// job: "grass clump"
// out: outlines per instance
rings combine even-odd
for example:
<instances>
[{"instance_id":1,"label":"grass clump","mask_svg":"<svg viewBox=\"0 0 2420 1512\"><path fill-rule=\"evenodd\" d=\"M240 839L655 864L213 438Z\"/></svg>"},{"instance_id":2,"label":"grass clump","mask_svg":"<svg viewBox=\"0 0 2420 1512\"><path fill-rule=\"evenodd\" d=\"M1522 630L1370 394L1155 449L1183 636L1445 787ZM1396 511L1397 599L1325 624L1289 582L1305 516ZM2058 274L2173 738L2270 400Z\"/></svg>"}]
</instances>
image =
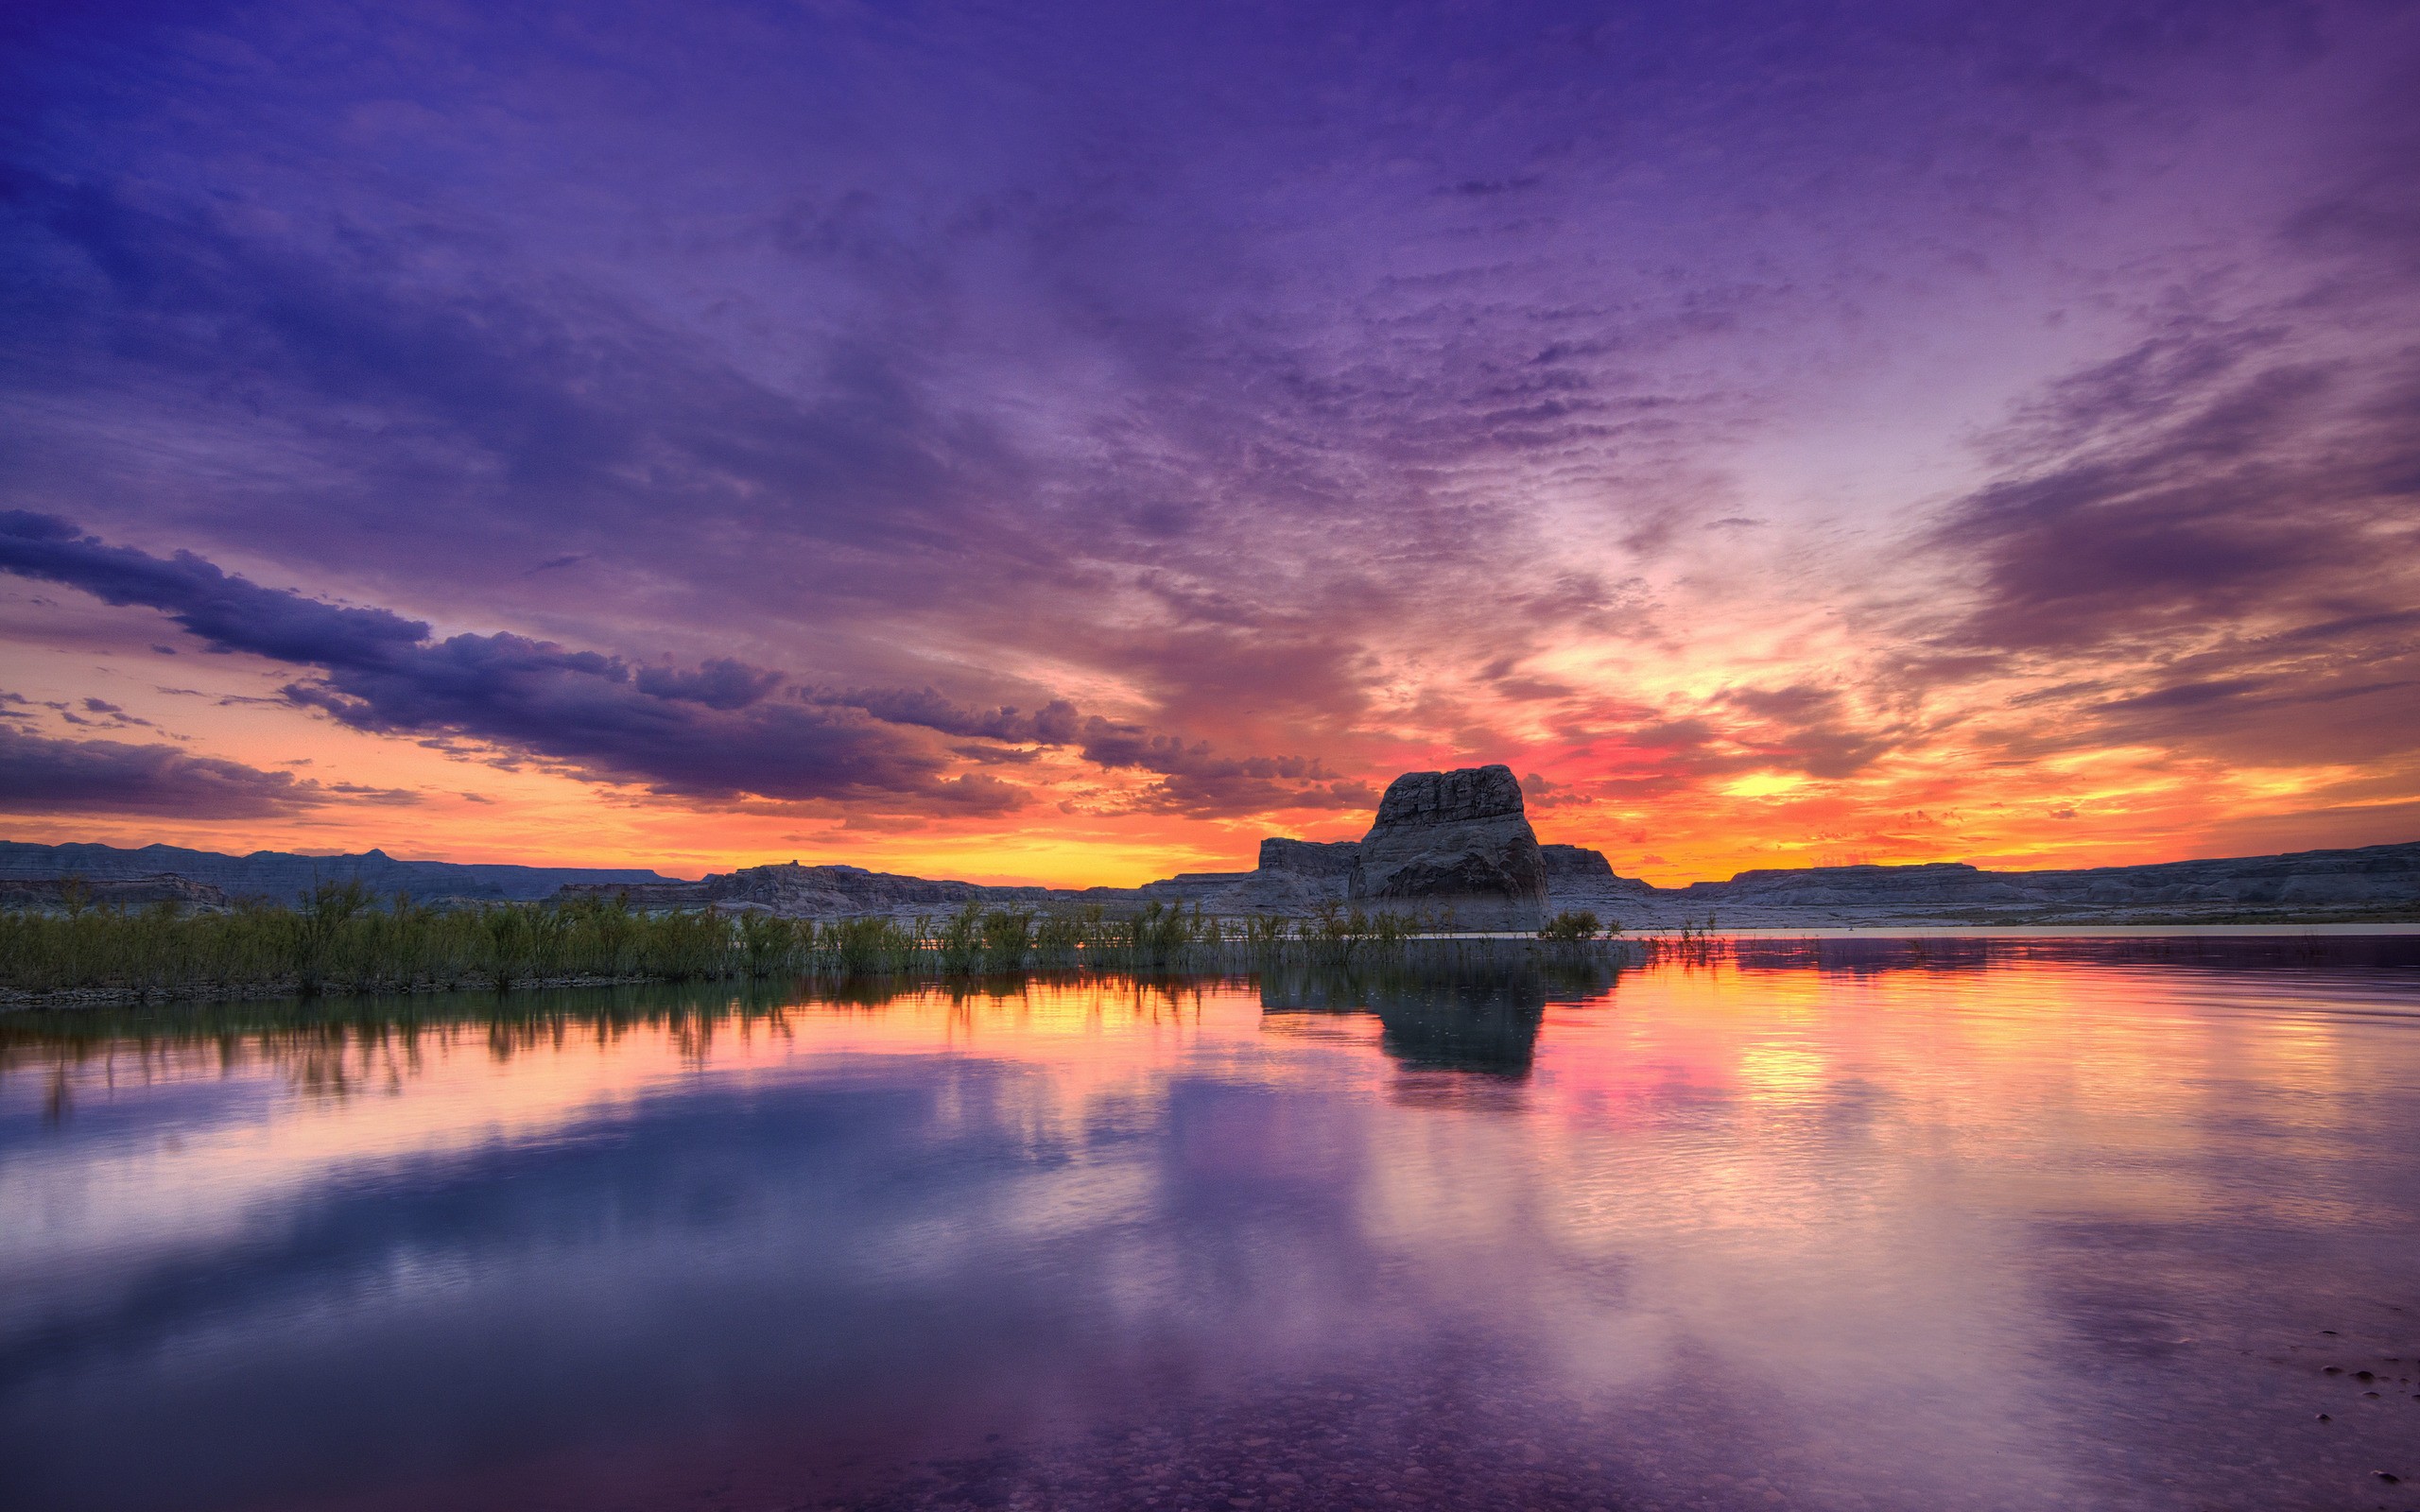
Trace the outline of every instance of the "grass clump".
<instances>
[{"instance_id":1,"label":"grass clump","mask_svg":"<svg viewBox=\"0 0 2420 1512\"><path fill-rule=\"evenodd\" d=\"M1558 943L1581 943L1621 933L1619 921L1602 921L1590 910L1560 912L1538 931L1540 940Z\"/></svg>"}]
</instances>

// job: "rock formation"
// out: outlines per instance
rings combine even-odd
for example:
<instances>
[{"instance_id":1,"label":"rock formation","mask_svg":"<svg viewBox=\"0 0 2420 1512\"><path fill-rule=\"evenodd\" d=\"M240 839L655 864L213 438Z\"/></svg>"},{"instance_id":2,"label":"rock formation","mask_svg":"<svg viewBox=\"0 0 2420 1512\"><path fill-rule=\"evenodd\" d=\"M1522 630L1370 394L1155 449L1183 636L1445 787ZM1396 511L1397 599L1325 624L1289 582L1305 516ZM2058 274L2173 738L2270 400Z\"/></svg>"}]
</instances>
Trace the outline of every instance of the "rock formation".
<instances>
[{"instance_id":1,"label":"rock formation","mask_svg":"<svg viewBox=\"0 0 2420 1512\"><path fill-rule=\"evenodd\" d=\"M1508 766L1497 765L1452 771L1409 773L1393 780L1382 799L1375 821L1358 847L1349 880L1348 895L1362 906L1413 914L1437 924L1461 930L1535 931L1544 920L1547 893L1546 862L1525 814L1520 786Z\"/></svg>"},{"instance_id":2,"label":"rock formation","mask_svg":"<svg viewBox=\"0 0 2420 1512\"><path fill-rule=\"evenodd\" d=\"M1284 837L1268 837L1260 843L1257 865L1259 872L1281 872L1342 884L1348 881L1360 850L1358 841L1315 842Z\"/></svg>"},{"instance_id":3,"label":"rock formation","mask_svg":"<svg viewBox=\"0 0 2420 1512\"><path fill-rule=\"evenodd\" d=\"M1567 844L1542 844L1540 848L1551 886L1558 883L1608 884L1616 880L1609 862L1601 851Z\"/></svg>"},{"instance_id":4,"label":"rock formation","mask_svg":"<svg viewBox=\"0 0 2420 1512\"><path fill-rule=\"evenodd\" d=\"M642 869L556 868L395 860L375 850L358 855L315 856L266 851L235 856L153 845L130 850L92 844L0 844L0 907L55 910L66 906L63 882L77 878L86 897L135 907L169 898L199 909L251 896L287 902L320 882L358 881L375 893L458 902L626 894L638 908L717 906L817 918L939 916L967 904L1028 909L1097 905L1123 913L1159 902L1229 918L1266 913L1297 918L1339 902L1439 919L1450 908L1457 928L1529 930L1553 910L1587 910L1634 931L1703 923L1779 929L1911 925L2420 921L2420 842L2267 856L2066 870L1988 871L1962 863L1750 870L1724 881L1667 889L1615 874L1603 854L1578 846L1537 844L1511 770L1503 766L1404 775L1389 787L1368 838L1356 843L1266 838L1253 871L1187 873L1132 888L1002 887L886 874L846 865L752 867L687 883Z\"/></svg>"}]
</instances>

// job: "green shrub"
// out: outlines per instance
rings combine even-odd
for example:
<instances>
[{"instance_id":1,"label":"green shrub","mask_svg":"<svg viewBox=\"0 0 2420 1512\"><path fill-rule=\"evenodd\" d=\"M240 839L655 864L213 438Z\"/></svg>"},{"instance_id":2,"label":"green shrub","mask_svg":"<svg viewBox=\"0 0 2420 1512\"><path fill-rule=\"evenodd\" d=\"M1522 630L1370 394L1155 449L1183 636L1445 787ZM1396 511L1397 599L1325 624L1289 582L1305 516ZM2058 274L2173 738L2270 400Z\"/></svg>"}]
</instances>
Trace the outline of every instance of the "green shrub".
<instances>
[{"instance_id":1,"label":"green shrub","mask_svg":"<svg viewBox=\"0 0 2420 1512\"><path fill-rule=\"evenodd\" d=\"M1599 935L1601 926L1597 916L1590 911L1564 911L1550 919L1538 932L1539 939L1557 942L1581 942L1594 939Z\"/></svg>"}]
</instances>

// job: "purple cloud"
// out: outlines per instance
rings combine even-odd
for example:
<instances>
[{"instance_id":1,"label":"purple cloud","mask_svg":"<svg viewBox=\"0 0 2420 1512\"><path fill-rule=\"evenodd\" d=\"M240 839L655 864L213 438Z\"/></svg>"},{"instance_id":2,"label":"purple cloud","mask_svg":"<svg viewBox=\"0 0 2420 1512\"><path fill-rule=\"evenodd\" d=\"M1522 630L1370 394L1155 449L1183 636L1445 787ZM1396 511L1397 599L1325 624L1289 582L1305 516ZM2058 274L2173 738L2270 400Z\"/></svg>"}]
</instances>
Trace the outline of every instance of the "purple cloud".
<instances>
[{"instance_id":1,"label":"purple cloud","mask_svg":"<svg viewBox=\"0 0 2420 1512\"><path fill-rule=\"evenodd\" d=\"M233 761L193 755L170 745L48 738L0 723L0 811L21 816L116 815L207 820L278 817L343 801L403 805L419 801L414 793L346 783L330 786L285 772L269 772Z\"/></svg>"},{"instance_id":2,"label":"purple cloud","mask_svg":"<svg viewBox=\"0 0 2420 1512\"><path fill-rule=\"evenodd\" d=\"M979 771L944 776L945 761L907 731L918 729L1004 743L1080 744L1083 757L1106 768L1142 768L1167 779L1152 802L1189 814L1245 812L1286 803L1322 807L1347 800L1333 775L1303 758L1219 758L1207 746L1079 714L1071 703L1053 699L1035 712L962 710L930 689L773 696L786 675L724 658L690 669L644 664L509 633L459 634L436 642L427 625L382 610L340 608L235 576L187 552L165 561L131 548L110 546L51 516L0 513L0 571L78 587L110 603L158 609L213 647L320 669L320 677L285 685L283 699L371 733L476 740L560 765L582 777L706 800L878 798L959 813L1004 813L1026 800L1024 789ZM116 709L88 698L87 707L116 716Z\"/></svg>"},{"instance_id":3,"label":"purple cloud","mask_svg":"<svg viewBox=\"0 0 2420 1512\"><path fill-rule=\"evenodd\" d=\"M342 665L369 663L390 651L426 640L430 627L377 610L344 609L283 591L264 590L185 551L164 560L130 548L108 546L57 517L20 510L0 511L0 566L18 575L76 586L114 606L142 605L162 610L183 628L221 649L248 651L280 661Z\"/></svg>"},{"instance_id":4,"label":"purple cloud","mask_svg":"<svg viewBox=\"0 0 2420 1512\"><path fill-rule=\"evenodd\" d=\"M2060 743L2158 746L2259 765L2372 761L2420 749L2420 644L2413 640L2420 566L2402 541L2420 509L2420 364L2398 352L2318 360L2282 351L2265 335L2210 331L2171 336L2068 380L2025 415L1999 449L2013 474L1959 501L1939 520L1932 544L1973 575L1975 593L1940 641L1988 654L1995 669L2012 658L2045 659L2066 670L2100 669L2030 696L2068 713Z\"/></svg>"},{"instance_id":5,"label":"purple cloud","mask_svg":"<svg viewBox=\"0 0 2420 1512\"><path fill-rule=\"evenodd\" d=\"M965 708L952 702L930 686L920 689L859 689L812 694L811 700L822 705L859 709L886 722L921 727L955 736L1048 746L1066 746L1076 740L1080 718L1073 703L1057 698L1028 713L1011 705L989 710Z\"/></svg>"},{"instance_id":6,"label":"purple cloud","mask_svg":"<svg viewBox=\"0 0 2420 1512\"><path fill-rule=\"evenodd\" d=\"M14 132L0 187L0 445L15 570L165 612L205 644L312 669L285 697L383 734L483 742L593 778L696 798L994 809L1072 753L1171 814L1344 800L1408 750L1532 744L1619 763L1623 791L1671 795L1755 765L1843 779L2007 712L2034 721L1996 760L2113 739L2269 762L2315 738L2351 759L2412 750L2408 663L2414 375L2397 342L2420 313L2419 21L2398 7L2118 4L1664 7L1029 7L883 17L841 7L763 14L705 0L680 12L593 7L536 27L510 9L321 7L178 15L43 8L0 55ZM521 635L438 635L420 618L256 586L213 562L272 563L279 579ZM1632 697L1623 670L1687 663L1699 692ZM1846 644L1811 645L1781 623L1819 605Z\"/></svg>"},{"instance_id":7,"label":"purple cloud","mask_svg":"<svg viewBox=\"0 0 2420 1512\"><path fill-rule=\"evenodd\" d=\"M750 796L784 800L885 796L996 811L1014 804L1016 790L1005 784L945 782L942 761L867 717L791 701L764 701L777 677L726 659L691 670L631 667L617 658L509 634L464 634L432 642L428 625L378 610L345 609L248 582L185 552L164 561L130 548L109 546L51 517L17 512L0 517L0 569L81 588L110 603L157 608L215 648L321 669L320 679L288 684L284 696L359 730L390 734L457 736L506 746L606 782L644 783L658 791L720 801Z\"/></svg>"}]
</instances>

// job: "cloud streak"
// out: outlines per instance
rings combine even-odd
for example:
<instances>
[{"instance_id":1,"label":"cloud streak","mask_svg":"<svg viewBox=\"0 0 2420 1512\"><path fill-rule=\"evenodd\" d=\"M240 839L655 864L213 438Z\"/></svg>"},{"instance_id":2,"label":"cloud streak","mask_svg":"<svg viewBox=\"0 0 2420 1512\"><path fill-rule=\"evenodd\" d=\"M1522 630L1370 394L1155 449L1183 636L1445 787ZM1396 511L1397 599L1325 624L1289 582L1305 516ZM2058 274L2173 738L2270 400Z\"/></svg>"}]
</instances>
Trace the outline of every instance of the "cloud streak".
<instances>
[{"instance_id":1,"label":"cloud streak","mask_svg":"<svg viewBox=\"0 0 2420 1512\"><path fill-rule=\"evenodd\" d=\"M653 793L713 801L885 800L943 813L1003 814L1028 800L1024 788L977 770L948 774L948 762L911 730L1015 745L1077 746L1082 759L1107 770L1138 769L1163 779L1144 802L1172 812L1214 814L1358 802L1367 793L1304 758L1219 758L1206 742L1186 743L1049 701L1036 711L961 709L931 689L781 693L787 675L722 657L687 668L644 663L510 633L433 636L430 625L382 610L342 607L250 582L185 551L167 558L103 541L51 515L0 511L0 571L78 588L112 605L156 609L213 648L318 669L320 677L285 685L283 699L366 733L476 741L554 764L591 781L647 785Z\"/></svg>"},{"instance_id":2,"label":"cloud streak","mask_svg":"<svg viewBox=\"0 0 2420 1512\"><path fill-rule=\"evenodd\" d=\"M621 659L507 633L433 639L429 625L383 610L336 607L289 592L260 587L185 552L165 560L130 548L108 545L55 518L18 511L0 517L0 570L78 587L112 604L157 609L215 649L317 668L321 677L286 685L285 697L358 730L376 733L464 738L524 752L601 782L644 784L660 793L724 802L749 797L789 801L881 798L997 811L1017 801L1007 783L946 782L940 760L862 714L767 696L781 678L725 659L695 669L633 668Z\"/></svg>"},{"instance_id":3,"label":"cloud streak","mask_svg":"<svg viewBox=\"0 0 2420 1512\"><path fill-rule=\"evenodd\" d=\"M338 803L411 804L419 799L416 794L348 784L329 785L287 772L268 772L238 762L193 754L170 745L52 738L0 722L0 812L25 816L107 815L211 821L284 817Z\"/></svg>"}]
</instances>

